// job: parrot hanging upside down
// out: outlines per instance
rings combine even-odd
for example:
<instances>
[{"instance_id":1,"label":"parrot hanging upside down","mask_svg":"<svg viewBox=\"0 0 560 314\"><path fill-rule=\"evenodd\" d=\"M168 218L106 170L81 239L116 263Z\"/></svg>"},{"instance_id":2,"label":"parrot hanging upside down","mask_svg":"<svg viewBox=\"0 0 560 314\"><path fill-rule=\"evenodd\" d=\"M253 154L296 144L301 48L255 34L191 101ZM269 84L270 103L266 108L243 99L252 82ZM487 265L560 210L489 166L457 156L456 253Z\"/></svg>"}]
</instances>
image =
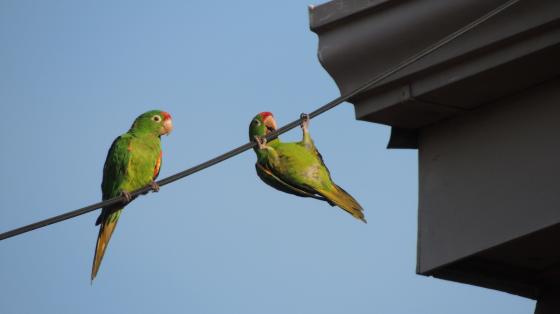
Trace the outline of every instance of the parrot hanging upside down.
<instances>
[{"instance_id":1,"label":"parrot hanging upside down","mask_svg":"<svg viewBox=\"0 0 560 314\"><path fill-rule=\"evenodd\" d=\"M309 117L303 114L301 127L303 132L303 139L299 142L283 143L277 138L267 143L265 136L277 129L276 122L271 112L261 112L253 118L249 127L249 139L257 141L258 147L254 149L257 155L256 170L259 177L266 183L276 189L288 193L303 197L309 197L326 201L332 206L338 206L356 218L367 223L363 213L363 209L353 197L332 181L329 171L325 165L321 155L316 148L308 132Z\"/></svg>"},{"instance_id":2,"label":"parrot hanging upside down","mask_svg":"<svg viewBox=\"0 0 560 314\"><path fill-rule=\"evenodd\" d=\"M145 113L136 118L129 131L116 138L112 144L106 158L103 171L102 192L102 198L105 200L122 195L128 203L132 200L131 191L150 185L153 191L158 191L159 187L155 182L160 170L162 155L160 137L171 132L173 128L172 119L169 113L158 110L153 110ZM118 204L103 209L96 222L100 226L93 263L91 275L92 283L96 276L109 241L125 204Z\"/></svg>"}]
</instances>

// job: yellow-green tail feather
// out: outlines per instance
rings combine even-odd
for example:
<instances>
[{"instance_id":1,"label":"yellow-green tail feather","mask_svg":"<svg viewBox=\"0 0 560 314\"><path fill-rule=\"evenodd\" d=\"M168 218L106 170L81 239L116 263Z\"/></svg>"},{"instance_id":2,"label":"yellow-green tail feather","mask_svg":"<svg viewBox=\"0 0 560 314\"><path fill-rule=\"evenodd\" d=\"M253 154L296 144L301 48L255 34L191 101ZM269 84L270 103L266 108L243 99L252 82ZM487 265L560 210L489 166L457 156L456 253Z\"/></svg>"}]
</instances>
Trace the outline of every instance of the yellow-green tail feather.
<instances>
[{"instance_id":1,"label":"yellow-green tail feather","mask_svg":"<svg viewBox=\"0 0 560 314\"><path fill-rule=\"evenodd\" d=\"M335 184L333 184L333 188L329 190L325 190L319 191L320 194L335 205L341 208L350 214L357 219L367 223L363 213L363 209L359 203L349 194L343 189Z\"/></svg>"},{"instance_id":2,"label":"yellow-green tail feather","mask_svg":"<svg viewBox=\"0 0 560 314\"><path fill-rule=\"evenodd\" d=\"M118 219L112 220L109 219L104 223L101 224L97 241L93 263L92 267L91 278L92 283L97 274L110 239L117 225Z\"/></svg>"}]
</instances>

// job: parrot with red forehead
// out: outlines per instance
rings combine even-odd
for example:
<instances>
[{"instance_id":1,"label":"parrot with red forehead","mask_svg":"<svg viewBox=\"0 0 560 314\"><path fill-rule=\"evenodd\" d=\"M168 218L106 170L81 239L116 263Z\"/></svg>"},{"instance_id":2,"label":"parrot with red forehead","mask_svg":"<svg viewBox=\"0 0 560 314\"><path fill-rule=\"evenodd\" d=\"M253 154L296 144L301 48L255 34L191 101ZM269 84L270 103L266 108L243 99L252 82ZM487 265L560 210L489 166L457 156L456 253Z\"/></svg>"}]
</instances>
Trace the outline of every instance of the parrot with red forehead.
<instances>
[{"instance_id":1,"label":"parrot with red forehead","mask_svg":"<svg viewBox=\"0 0 560 314\"><path fill-rule=\"evenodd\" d=\"M115 139L110 148L105 161L103 172L103 178L101 186L103 201L119 196L123 196L128 204L132 199L130 192L149 185L157 192L160 187L154 182L160 171L162 155L160 137L170 133L173 128L172 119L169 113L158 110L151 110L137 117L128 131ZM116 226L125 204L116 204L102 209L101 215L97 218L96 225L100 225L96 246L91 275L91 282L96 277L106 249Z\"/></svg>"},{"instance_id":2,"label":"parrot with red forehead","mask_svg":"<svg viewBox=\"0 0 560 314\"><path fill-rule=\"evenodd\" d=\"M301 141L285 143L276 138L267 143L265 136L277 129L277 124L271 112L261 112L252 119L249 128L249 136L251 140L256 140L258 145L254 149L257 155L256 170L259 177L267 184L278 190L302 197L310 197L328 202L332 206L338 206L356 218L366 223L363 213L363 209L357 201L343 189L334 183L321 155L315 146L308 129L309 125L309 119L308 115L302 115L302 125L303 137Z\"/></svg>"}]
</instances>

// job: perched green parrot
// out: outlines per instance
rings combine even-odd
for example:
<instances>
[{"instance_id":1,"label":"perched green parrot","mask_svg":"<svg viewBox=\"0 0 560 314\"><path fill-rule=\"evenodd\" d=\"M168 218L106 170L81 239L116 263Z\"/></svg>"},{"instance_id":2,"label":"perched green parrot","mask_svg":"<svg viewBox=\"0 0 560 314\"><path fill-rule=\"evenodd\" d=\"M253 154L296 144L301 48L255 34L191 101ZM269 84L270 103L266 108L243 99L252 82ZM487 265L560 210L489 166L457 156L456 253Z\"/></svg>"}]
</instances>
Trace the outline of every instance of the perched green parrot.
<instances>
[{"instance_id":1,"label":"perched green parrot","mask_svg":"<svg viewBox=\"0 0 560 314\"><path fill-rule=\"evenodd\" d=\"M256 140L259 146L254 149L257 156L256 169L258 176L266 183L276 189L288 193L303 197L310 197L326 201L332 206L337 206L343 209L356 218L366 223L363 213L363 209L355 199L332 181L329 171L325 165L321 155L315 146L308 131L309 119L308 115L303 115L302 129L304 138L299 142L284 143L277 138L267 143L264 136L277 129L276 122L271 112L261 112L252 119L249 128L249 136L251 140Z\"/></svg>"},{"instance_id":2,"label":"perched green parrot","mask_svg":"<svg viewBox=\"0 0 560 314\"><path fill-rule=\"evenodd\" d=\"M129 131L116 138L110 148L104 166L101 188L103 201L121 195L129 202L132 200L131 191L150 185L154 191L158 191L159 187L155 182L160 170L162 155L160 137L171 132L173 128L172 119L169 113L158 110L153 110L145 113L136 118ZM96 222L100 226L92 268L91 278L92 282L97 274L107 246L125 204L118 204L103 209Z\"/></svg>"}]
</instances>

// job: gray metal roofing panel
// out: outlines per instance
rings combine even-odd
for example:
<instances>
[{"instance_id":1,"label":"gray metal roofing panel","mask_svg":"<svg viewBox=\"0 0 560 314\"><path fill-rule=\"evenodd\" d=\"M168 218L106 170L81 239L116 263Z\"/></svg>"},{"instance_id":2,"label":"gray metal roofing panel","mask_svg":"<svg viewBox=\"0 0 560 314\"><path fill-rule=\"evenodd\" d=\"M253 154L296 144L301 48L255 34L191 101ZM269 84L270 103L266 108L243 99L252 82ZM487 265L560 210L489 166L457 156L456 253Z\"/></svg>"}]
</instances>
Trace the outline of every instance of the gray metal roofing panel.
<instances>
[{"instance_id":1,"label":"gray metal roofing panel","mask_svg":"<svg viewBox=\"0 0 560 314\"><path fill-rule=\"evenodd\" d=\"M560 238L560 221L558 183L560 175L560 147L557 143L560 132L560 78L503 99L491 106L483 106L462 115L422 129L419 138L419 182L418 273L489 287L534 298L537 290L550 285L560 285L560 251L554 249Z\"/></svg>"}]
</instances>

